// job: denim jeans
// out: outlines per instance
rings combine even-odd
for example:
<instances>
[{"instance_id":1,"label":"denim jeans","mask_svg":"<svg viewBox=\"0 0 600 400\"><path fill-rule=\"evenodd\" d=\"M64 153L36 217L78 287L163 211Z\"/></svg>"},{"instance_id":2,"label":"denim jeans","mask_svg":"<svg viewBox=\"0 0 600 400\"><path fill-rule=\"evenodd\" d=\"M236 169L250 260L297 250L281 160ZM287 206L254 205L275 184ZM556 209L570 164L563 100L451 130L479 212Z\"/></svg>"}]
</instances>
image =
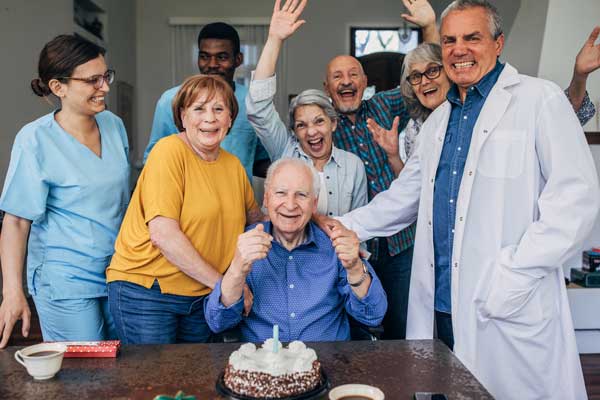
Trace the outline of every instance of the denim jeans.
<instances>
[{"instance_id":1,"label":"denim jeans","mask_svg":"<svg viewBox=\"0 0 600 400\"><path fill-rule=\"evenodd\" d=\"M384 318L383 323L384 332L381 339L405 339L406 335L406 327L411 270L413 254L413 246L394 256L390 256L387 247L387 240L384 238L378 238L379 244L379 257L371 263L387 295L388 305L388 309Z\"/></svg>"},{"instance_id":2,"label":"denim jeans","mask_svg":"<svg viewBox=\"0 0 600 400\"><path fill-rule=\"evenodd\" d=\"M435 311L435 320L437 333L437 337L443 342L453 351L454 340L453 335L452 318L450 313Z\"/></svg>"},{"instance_id":3,"label":"denim jeans","mask_svg":"<svg viewBox=\"0 0 600 400\"><path fill-rule=\"evenodd\" d=\"M114 319L118 336L124 344L156 344L208 342L211 333L204 316L203 304L205 296L196 297L167 294L162 294L157 280L150 289L136 284L124 281L115 281L108 284L108 294L110 309Z\"/></svg>"}]
</instances>

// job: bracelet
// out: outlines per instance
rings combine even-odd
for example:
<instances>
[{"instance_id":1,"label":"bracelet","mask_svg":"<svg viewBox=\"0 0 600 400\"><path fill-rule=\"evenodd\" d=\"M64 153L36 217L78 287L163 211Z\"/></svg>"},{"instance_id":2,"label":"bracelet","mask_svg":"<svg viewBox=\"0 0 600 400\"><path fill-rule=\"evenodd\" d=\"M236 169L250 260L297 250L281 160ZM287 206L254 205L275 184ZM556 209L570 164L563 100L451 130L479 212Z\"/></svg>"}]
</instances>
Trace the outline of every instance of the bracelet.
<instances>
[{"instance_id":1,"label":"bracelet","mask_svg":"<svg viewBox=\"0 0 600 400\"><path fill-rule=\"evenodd\" d=\"M368 275L368 271L365 264L363 263L362 262L363 269L363 273L361 277L357 282L353 283L348 282L351 287L359 287L366 279Z\"/></svg>"}]
</instances>

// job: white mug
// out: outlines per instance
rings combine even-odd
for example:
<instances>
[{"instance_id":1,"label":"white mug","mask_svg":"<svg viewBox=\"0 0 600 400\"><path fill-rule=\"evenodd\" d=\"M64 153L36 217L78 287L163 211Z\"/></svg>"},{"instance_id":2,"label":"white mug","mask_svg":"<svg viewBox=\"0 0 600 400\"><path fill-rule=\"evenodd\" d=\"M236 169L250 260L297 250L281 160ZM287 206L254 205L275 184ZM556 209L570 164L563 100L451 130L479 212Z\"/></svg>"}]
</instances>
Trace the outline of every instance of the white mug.
<instances>
[{"instance_id":1,"label":"white mug","mask_svg":"<svg viewBox=\"0 0 600 400\"><path fill-rule=\"evenodd\" d=\"M28 373L37 380L51 379L60 370L64 354L67 349L67 345L60 343L42 343L36 345L30 346L22 349L15 352L14 356L16 360L26 368Z\"/></svg>"}]
</instances>

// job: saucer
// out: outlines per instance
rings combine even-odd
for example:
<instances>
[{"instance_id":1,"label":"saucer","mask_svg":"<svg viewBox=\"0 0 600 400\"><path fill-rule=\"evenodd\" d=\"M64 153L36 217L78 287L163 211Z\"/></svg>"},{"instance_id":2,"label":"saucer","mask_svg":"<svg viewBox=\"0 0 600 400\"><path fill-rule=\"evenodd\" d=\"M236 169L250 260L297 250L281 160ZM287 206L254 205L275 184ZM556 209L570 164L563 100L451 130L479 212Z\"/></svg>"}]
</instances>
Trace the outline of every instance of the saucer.
<instances>
[{"instance_id":1,"label":"saucer","mask_svg":"<svg viewBox=\"0 0 600 400\"><path fill-rule=\"evenodd\" d=\"M363 396L367 399L378 400L384 400L385 396L383 392L378 388L373 386L361 384L346 384L333 388L329 393L329 400L336 400L344 398L342 397L355 396Z\"/></svg>"}]
</instances>

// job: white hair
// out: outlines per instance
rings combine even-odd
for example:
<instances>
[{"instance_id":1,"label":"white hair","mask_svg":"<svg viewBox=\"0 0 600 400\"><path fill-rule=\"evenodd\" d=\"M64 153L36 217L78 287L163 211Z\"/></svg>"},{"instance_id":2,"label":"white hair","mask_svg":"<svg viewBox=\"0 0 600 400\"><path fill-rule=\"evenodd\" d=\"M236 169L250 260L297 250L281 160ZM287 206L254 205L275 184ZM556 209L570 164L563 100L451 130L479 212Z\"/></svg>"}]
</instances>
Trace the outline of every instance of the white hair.
<instances>
[{"instance_id":1,"label":"white hair","mask_svg":"<svg viewBox=\"0 0 600 400\"><path fill-rule=\"evenodd\" d=\"M320 180L319 175L316 169L311 165L298 158L281 158L272 163L268 168L264 186L267 192L271 182L272 178L278 170L286 166L290 165L300 167L305 169L311 175L312 179L312 187L315 197L319 197L318 196L320 189Z\"/></svg>"},{"instance_id":2,"label":"white hair","mask_svg":"<svg viewBox=\"0 0 600 400\"><path fill-rule=\"evenodd\" d=\"M441 21L452 11L466 10L471 8L480 7L484 8L488 16L490 33L495 40L503 33L501 17L496 7L486 0L455 0L442 12L440 20Z\"/></svg>"}]
</instances>

